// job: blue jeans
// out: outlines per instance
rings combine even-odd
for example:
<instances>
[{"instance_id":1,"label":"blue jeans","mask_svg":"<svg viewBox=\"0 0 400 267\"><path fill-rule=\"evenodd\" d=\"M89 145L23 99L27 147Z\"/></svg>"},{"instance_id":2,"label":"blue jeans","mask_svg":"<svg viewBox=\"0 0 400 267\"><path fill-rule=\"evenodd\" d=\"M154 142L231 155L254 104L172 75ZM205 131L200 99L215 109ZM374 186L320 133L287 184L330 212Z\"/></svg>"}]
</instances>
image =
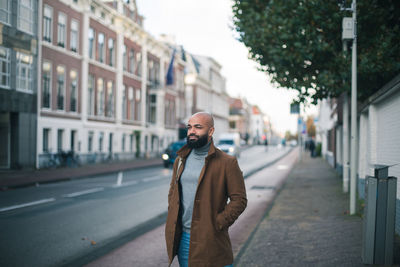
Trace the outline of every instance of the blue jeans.
<instances>
[{"instance_id":1,"label":"blue jeans","mask_svg":"<svg viewBox=\"0 0 400 267\"><path fill-rule=\"evenodd\" d=\"M180 267L188 267L189 248L190 244L190 234L185 232L182 232L182 235L179 247L178 254L178 259ZM233 267L233 265L227 265L223 267Z\"/></svg>"}]
</instances>

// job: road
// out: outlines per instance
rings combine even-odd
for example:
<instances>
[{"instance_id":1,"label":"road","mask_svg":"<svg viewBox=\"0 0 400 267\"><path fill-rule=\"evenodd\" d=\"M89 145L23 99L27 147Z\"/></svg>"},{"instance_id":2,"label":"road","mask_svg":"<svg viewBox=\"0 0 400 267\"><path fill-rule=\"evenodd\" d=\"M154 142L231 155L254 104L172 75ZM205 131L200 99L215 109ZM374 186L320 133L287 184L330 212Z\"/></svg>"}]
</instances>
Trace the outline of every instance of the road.
<instances>
[{"instance_id":1,"label":"road","mask_svg":"<svg viewBox=\"0 0 400 267\"><path fill-rule=\"evenodd\" d=\"M162 224L167 210L167 204L166 199L172 170L159 167L154 167L68 181L6 191L0 193L0 266L60 266L64 265L77 266L90 262L116 248L120 247L129 241L138 237ZM288 148L281 148L271 147L267 152L262 145L249 148L242 152L239 163L246 177L250 177L253 173L287 153Z\"/></svg>"}]
</instances>

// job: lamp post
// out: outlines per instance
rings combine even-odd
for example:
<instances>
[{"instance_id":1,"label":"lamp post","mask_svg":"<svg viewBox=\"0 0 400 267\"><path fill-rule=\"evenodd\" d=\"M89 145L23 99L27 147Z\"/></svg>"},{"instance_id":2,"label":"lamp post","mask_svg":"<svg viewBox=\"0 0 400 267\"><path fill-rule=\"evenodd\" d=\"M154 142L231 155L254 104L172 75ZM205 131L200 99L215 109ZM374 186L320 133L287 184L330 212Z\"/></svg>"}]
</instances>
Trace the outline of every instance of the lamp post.
<instances>
[{"instance_id":1,"label":"lamp post","mask_svg":"<svg viewBox=\"0 0 400 267\"><path fill-rule=\"evenodd\" d=\"M350 172L350 213L351 215L355 214L356 210L356 192L357 156L357 103L357 33L356 28L357 24L356 15L356 0L353 0L352 3L351 8L344 8L345 1L341 1L340 6L342 10L348 11L352 11L352 20L351 18L352 26L352 32L350 38L345 35L345 29L343 29L343 34L342 39L348 39L352 39L352 74L351 97L351 150L350 165L351 163ZM343 25L345 26L345 17Z\"/></svg>"}]
</instances>

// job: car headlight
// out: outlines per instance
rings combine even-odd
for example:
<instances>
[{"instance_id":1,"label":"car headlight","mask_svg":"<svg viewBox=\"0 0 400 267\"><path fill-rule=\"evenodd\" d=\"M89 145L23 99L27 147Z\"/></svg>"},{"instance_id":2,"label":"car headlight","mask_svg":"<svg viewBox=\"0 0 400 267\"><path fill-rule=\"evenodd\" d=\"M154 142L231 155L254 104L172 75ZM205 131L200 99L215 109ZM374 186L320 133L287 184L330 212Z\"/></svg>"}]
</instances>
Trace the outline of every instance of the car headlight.
<instances>
[{"instance_id":1,"label":"car headlight","mask_svg":"<svg viewBox=\"0 0 400 267\"><path fill-rule=\"evenodd\" d=\"M169 158L168 154L162 154L162 159L164 160L168 160Z\"/></svg>"},{"instance_id":2,"label":"car headlight","mask_svg":"<svg viewBox=\"0 0 400 267\"><path fill-rule=\"evenodd\" d=\"M234 152L234 147L229 147L229 152L232 153Z\"/></svg>"}]
</instances>

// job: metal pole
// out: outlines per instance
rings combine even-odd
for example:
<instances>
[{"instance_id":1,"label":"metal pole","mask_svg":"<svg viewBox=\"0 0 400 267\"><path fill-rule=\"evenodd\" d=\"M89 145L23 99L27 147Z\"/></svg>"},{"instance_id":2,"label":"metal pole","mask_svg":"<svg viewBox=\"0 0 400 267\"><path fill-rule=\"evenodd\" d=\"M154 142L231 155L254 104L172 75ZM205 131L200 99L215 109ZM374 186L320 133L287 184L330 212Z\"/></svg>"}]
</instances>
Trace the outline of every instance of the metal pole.
<instances>
[{"instance_id":1,"label":"metal pole","mask_svg":"<svg viewBox=\"0 0 400 267\"><path fill-rule=\"evenodd\" d=\"M357 163L357 127L357 36L356 7L356 0L353 0L352 5L353 14L352 12L353 22L354 36L352 48L352 77L351 100L351 165L350 188L350 213L351 215L355 214L356 210L356 179L357 169L356 171Z\"/></svg>"},{"instance_id":2,"label":"metal pole","mask_svg":"<svg viewBox=\"0 0 400 267\"><path fill-rule=\"evenodd\" d=\"M299 110L297 125L298 123L298 138L299 154L299 160L301 163L302 159L302 150L301 133L301 126L303 125L299 123L301 122L302 124L300 113L300 112Z\"/></svg>"}]
</instances>

